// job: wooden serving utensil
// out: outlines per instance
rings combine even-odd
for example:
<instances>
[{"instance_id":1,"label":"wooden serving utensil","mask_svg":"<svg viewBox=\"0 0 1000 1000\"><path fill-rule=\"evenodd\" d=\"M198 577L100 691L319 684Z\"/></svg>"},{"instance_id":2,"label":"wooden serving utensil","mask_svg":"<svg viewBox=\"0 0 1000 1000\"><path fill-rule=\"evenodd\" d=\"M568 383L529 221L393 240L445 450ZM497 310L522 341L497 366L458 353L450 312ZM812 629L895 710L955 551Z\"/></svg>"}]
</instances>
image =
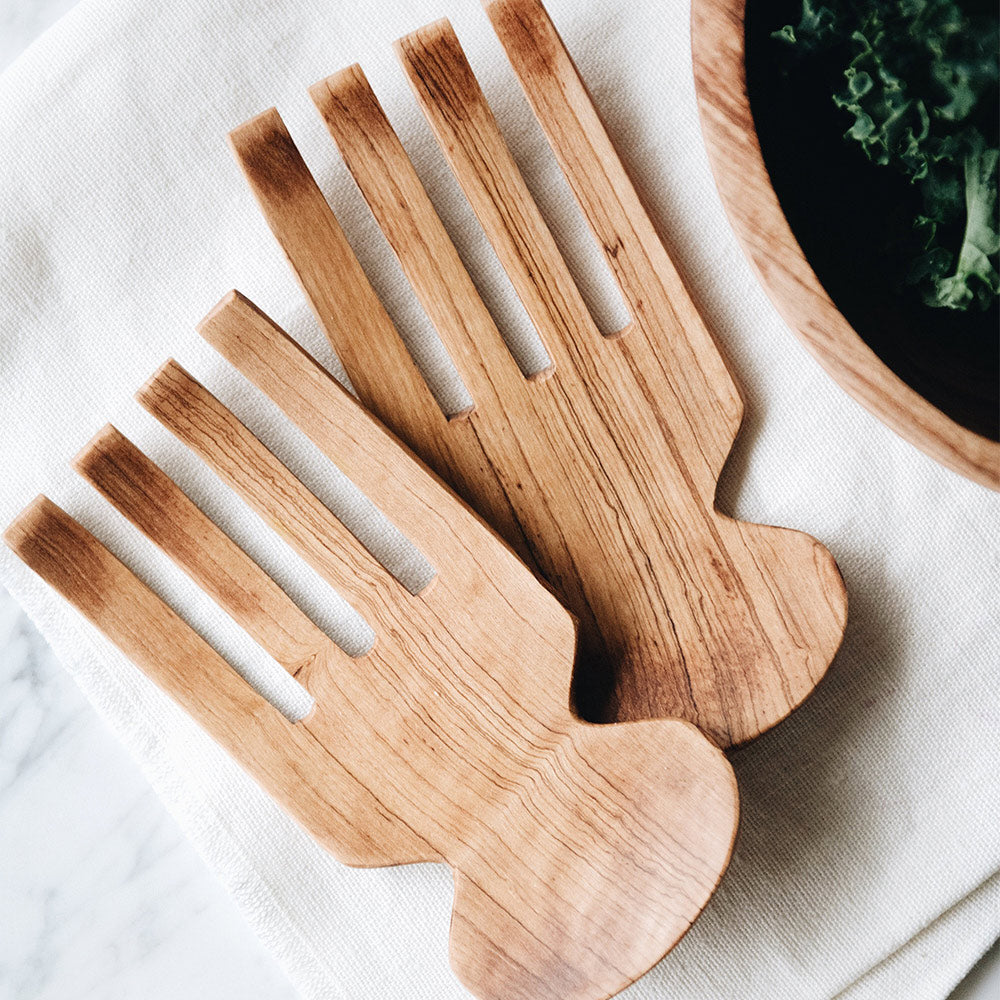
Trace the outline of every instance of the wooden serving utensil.
<instances>
[{"instance_id":1,"label":"wooden serving utensil","mask_svg":"<svg viewBox=\"0 0 1000 1000\"><path fill-rule=\"evenodd\" d=\"M185 709L321 844L348 865L372 866L443 860L454 870L455 892L450 944L454 971L476 996L500 1000L599 1000L627 986L666 953L700 912L729 862L739 805L733 773L723 753L687 722L668 719L600 727L577 720L568 708L575 639L573 619L502 541L442 485L338 384L252 304L233 292L204 320L200 331L215 348L274 401L422 552L437 574L407 589L385 571L339 521L237 418L173 361L166 363L138 393L139 402L196 453L365 617L377 634L372 650L354 659L337 647L243 551L194 505L167 475L110 425L74 460L76 469L161 548L313 695L316 708L295 724L256 692L171 609L78 523L44 496L29 505L3 535L14 552L85 615Z\"/></svg>"},{"instance_id":2,"label":"wooden serving utensil","mask_svg":"<svg viewBox=\"0 0 1000 1000\"><path fill-rule=\"evenodd\" d=\"M742 400L721 356L627 176L575 66L538 0L488 0L488 14L631 311L632 321L619 334L602 338L509 151L449 23L439 21L399 41L397 51L422 110L552 359L551 368L528 380L520 373L362 71L355 65L316 84L309 91L352 174L473 398L474 410L444 415L424 383L276 111L268 111L233 131L230 141L260 206L363 402L491 523L548 581L580 620L582 654L575 697L582 715L598 720L675 716L689 719L724 747L744 742L777 723L803 700L823 676L843 636L846 594L834 560L824 547L804 533L733 520L713 508L718 478L742 420Z\"/></svg>"}]
</instances>

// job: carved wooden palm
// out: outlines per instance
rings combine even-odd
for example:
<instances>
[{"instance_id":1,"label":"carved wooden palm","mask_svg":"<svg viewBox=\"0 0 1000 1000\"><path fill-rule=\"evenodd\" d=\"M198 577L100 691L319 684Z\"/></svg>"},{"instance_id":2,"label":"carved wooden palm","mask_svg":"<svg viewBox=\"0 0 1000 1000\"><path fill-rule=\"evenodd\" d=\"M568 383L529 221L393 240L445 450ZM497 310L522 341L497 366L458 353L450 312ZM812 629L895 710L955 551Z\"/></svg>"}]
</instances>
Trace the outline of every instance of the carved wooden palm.
<instances>
[{"instance_id":1,"label":"carved wooden palm","mask_svg":"<svg viewBox=\"0 0 1000 1000\"><path fill-rule=\"evenodd\" d=\"M247 428L177 364L169 361L138 393L139 402L199 455L368 620L377 635L372 650L355 659L342 652L162 471L110 425L74 460L77 469L168 554L316 698L313 713L294 724L260 696L203 640L87 531L44 496L26 508L3 536L12 550L107 634L131 659L185 708L317 841L346 863L363 867L443 859L454 869L455 893L450 944L455 972L478 997L498 1000L600 1000L642 975L681 936L706 902L728 862L739 812L734 777L726 758L690 724L675 719L596 727L573 718L568 701L575 640L573 619L496 535L410 456L367 412L249 302L234 294L208 316L201 331L222 354L271 397L419 548L437 572L432 584L405 590Z\"/></svg>"},{"instance_id":2,"label":"carved wooden palm","mask_svg":"<svg viewBox=\"0 0 1000 1000\"><path fill-rule=\"evenodd\" d=\"M538 0L495 0L486 7L524 89L620 286L633 320L619 335L601 337L504 142L449 23L440 21L400 41L396 48L424 113L552 359L551 368L528 380L518 370L361 70L353 66L315 85L310 92L365 198L471 393L475 409L444 418L402 343L275 110L234 130L230 139L251 187L362 400L490 522L542 574L580 620L582 655L577 677L577 703L584 716L601 720L677 716L693 721L723 747L743 742L778 722L805 698L823 676L842 638L847 606L842 581L829 551L804 533L732 520L713 509L717 480L741 422L742 404L733 380L622 167L569 55Z\"/></svg>"}]
</instances>

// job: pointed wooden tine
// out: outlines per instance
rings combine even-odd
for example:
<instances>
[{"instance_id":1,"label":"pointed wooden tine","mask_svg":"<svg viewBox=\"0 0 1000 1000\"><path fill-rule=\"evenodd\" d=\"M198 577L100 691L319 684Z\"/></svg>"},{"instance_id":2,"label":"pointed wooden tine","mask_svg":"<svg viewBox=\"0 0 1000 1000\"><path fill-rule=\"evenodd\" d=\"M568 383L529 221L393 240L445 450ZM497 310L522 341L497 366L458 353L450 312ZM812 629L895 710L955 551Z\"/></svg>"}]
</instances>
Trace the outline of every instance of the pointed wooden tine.
<instances>
[{"instance_id":1,"label":"pointed wooden tine","mask_svg":"<svg viewBox=\"0 0 1000 1000\"><path fill-rule=\"evenodd\" d=\"M687 294L603 125L585 85L540 0L483 0L484 6L534 112L619 285L633 316L641 312L657 283L667 282L668 299ZM656 309L669 309L669 301L652 303Z\"/></svg>"},{"instance_id":2,"label":"pointed wooden tine","mask_svg":"<svg viewBox=\"0 0 1000 1000\"><path fill-rule=\"evenodd\" d=\"M377 222L393 250L420 303L433 324L477 405L492 394L490 374L516 365L413 166L359 65L353 65L311 86L309 93Z\"/></svg>"},{"instance_id":3,"label":"pointed wooden tine","mask_svg":"<svg viewBox=\"0 0 1000 1000\"><path fill-rule=\"evenodd\" d=\"M285 254L309 304L362 401L396 433L408 440L424 440L442 433L446 419L363 270L335 216L276 110L272 108L231 131L228 140L267 222ZM464 416L466 410L448 416Z\"/></svg>"},{"instance_id":4,"label":"pointed wooden tine","mask_svg":"<svg viewBox=\"0 0 1000 1000\"><path fill-rule=\"evenodd\" d=\"M742 418L743 406L740 392L616 151L578 71L540 0L481 0L523 90L613 274L633 319L616 337L638 327L651 337L650 344L687 392L715 401L720 413L718 426L728 442L717 445L724 456Z\"/></svg>"},{"instance_id":5,"label":"pointed wooden tine","mask_svg":"<svg viewBox=\"0 0 1000 1000\"><path fill-rule=\"evenodd\" d=\"M397 41L394 47L422 110L455 175L535 327L551 354L564 343L600 334L589 311L501 133L497 123L448 19L439 20Z\"/></svg>"},{"instance_id":6,"label":"pointed wooden tine","mask_svg":"<svg viewBox=\"0 0 1000 1000\"><path fill-rule=\"evenodd\" d=\"M258 761L274 760L293 725L247 683L157 595L141 581L87 530L45 496L40 496L27 506L4 532L4 540L14 553L100 630L155 683L184 708L220 744L255 774Z\"/></svg>"},{"instance_id":7,"label":"pointed wooden tine","mask_svg":"<svg viewBox=\"0 0 1000 1000\"><path fill-rule=\"evenodd\" d=\"M328 638L263 570L211 520L210 520L168 476L111 424L102 429L73 460L73 467L161 549L293 676L331 643Z\"/></svg>"},{"instance_id":8,"label":"pointed wooden tine","mask_svg":"<svg viewBox=\"0 0 1000 1000\"><path fill-rule=\"evenodd\" d=\"M386 572L346 527L312 492L225 407L175 361L167 361L135 395L139 403L201 458L369 622L378 618L382 604L393 598L392 589L386 586Z\"/></svg>"},{"instance_id":9,"label":"pointed wooden tine","mask_svg":"<svg viewBox=\"0 0 1000 1000\"><path fill-rule=\"evenodd\" d=\"M462 503L367 410L261 310L235 290L226 295L197 326L200 333L224 358L267 395L439 570L448 564L454 545L466 545L468 533L461 530L469 514Z\"/></svg>"}]
</instances>

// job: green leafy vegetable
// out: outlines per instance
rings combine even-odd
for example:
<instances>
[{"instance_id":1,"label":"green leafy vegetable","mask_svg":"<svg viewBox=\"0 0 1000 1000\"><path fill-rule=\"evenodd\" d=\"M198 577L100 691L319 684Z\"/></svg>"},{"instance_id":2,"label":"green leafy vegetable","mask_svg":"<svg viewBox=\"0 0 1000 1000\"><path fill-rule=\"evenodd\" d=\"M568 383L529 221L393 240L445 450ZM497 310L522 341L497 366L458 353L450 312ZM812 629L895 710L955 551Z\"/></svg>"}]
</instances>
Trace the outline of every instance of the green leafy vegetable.
<instances>
[{"instance_id":1,"label":"green leafy vegetable","mask_svg":"<svg viewBox=\"0 0 1000 1000\"><path fill-rule=\"evenodd\" d=\"M997 218L998 151L997 136L997 93L1000 60L996 9L975 10L970 0L828 0L822 5L804 0L798 25L786 25L771 35L802 58L821 52L840 59L843 79L831 99L851 119L844 138L857 144L872 163L894 169L919 189L922 210L913 220L913 232L900 239L900 249L911 257L906 280L917 287L928 305L954 309L987 308L1000 293L1000 229Z\"/></svg>"}]
</instances>

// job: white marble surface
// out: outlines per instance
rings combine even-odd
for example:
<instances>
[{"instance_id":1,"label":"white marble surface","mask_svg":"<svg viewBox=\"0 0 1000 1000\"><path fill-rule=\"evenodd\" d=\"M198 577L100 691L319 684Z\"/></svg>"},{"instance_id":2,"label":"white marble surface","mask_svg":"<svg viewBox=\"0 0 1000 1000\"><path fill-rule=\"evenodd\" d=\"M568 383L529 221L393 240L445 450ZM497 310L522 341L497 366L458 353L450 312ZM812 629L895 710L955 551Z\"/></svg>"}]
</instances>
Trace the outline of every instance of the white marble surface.
<instances>
[{"instance_id":1,"label":"white marble surface","mask_svg":"<svg viewBox=\"0 0 1000 1000\"><path fill-rule=\"evenodd\" d=\"M53 657L46 644L8 595L0 590L0 999L73 1000L126 997L160 1000L189 997L291 1000L296 995L279 968L250 932L237 909L191 847L132 761ZM75 0L0 0L0 70L73 4ZM1000 1000L1000 954L995 946L951 1000Z\"/></svg>"},{"instance_id":2,"label":"white marble surface","mask_svg":"<svg viewBox=\"0 0 1000 1000\"><path fill-rule=\"evenodd\" d=\"M245 923L239 911L181 833L136 766L79 691L14 601L0 590L0 996L6 1000L74 1000L127 997L161 1000L189 997L291 1000L297 995Z\"/></svg>"}]
</instances>

